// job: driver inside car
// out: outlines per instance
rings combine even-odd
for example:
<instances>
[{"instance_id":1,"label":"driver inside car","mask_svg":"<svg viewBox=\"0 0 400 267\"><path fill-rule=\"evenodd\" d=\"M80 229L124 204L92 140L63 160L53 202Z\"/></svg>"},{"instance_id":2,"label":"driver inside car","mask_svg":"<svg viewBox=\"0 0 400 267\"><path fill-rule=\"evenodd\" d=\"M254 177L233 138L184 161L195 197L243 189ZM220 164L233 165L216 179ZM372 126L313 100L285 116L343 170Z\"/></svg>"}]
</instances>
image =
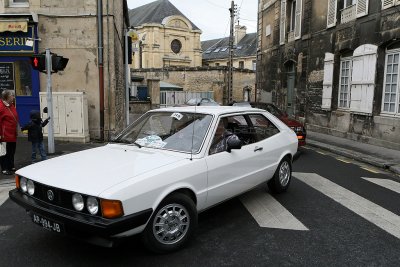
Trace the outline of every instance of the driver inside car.
<instances>
[{"instance_id":1,"label":"driver inside car","mask_svg":"<svg viewBox=\"0 0 400 267\"><path fill-rule=\"evenodd\" d=\"M212 144L210 148L209 153L210 155L225 151L227 150L227 144L228 140L233 139L239 139L237 135L228 130L227 131L227 126L228 122L226 118L222 118L219 122L213 140Z\"/></svg>"}]
</instances>

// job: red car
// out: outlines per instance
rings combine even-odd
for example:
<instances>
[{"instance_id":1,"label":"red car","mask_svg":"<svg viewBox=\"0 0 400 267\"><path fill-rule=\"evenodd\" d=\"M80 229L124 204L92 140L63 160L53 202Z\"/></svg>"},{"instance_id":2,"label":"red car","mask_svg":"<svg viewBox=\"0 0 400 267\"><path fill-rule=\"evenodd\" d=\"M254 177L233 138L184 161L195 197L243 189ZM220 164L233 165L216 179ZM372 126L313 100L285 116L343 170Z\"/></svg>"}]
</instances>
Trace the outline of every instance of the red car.
<instances>
[{"instance_id":1,"label":"red car","mask_svg":"<svg viewBox=\"0 0 400 267\"><path fill-rule=\"evenodd\" d=\"M297 134L298 142L298 147L306 145L306 129L304 125L300 122L296 120L291 118L284 112L274 105L270 103L250 103L252 107L254 107L266 110L278 118L288 126Z\"/></svg>"}]
</instances>

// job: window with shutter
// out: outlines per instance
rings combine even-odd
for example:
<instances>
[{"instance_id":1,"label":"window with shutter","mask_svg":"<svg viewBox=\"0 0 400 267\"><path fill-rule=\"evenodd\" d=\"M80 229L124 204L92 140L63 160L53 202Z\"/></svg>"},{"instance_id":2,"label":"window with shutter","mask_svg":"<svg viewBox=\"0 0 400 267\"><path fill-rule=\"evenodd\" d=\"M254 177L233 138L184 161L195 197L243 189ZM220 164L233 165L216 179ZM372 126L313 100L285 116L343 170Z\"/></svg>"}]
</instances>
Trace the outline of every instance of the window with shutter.
<instances>
[{"instance_id":1,"label":"window with shutter","mask_svg":"<svg viewBox=\"0 0 400 267\"><path fill-rule=\"evenodd\" d=\"M357 18L360 17L364 16L368 14L368 8L369 0L357 0L356 6Z\"/></svg>"},{"instance_id":2,"label":"window with shutter","mask_svg":"<svg viewBox=\"0 0 400 267\"><path fill-rule=\"evenodd\" d=\"M302 12L302 0L298 0L296 1L295 14L295 29L294 27L295 35L295 39L297 39L301 38L301 30Z\"/></svg>"},{"instance_id":3,"label":"window with shutter","mask_svg":"<svg viewBox=\"0 0 400 267\"><path fill-rule=\"evenodd\" d=\"M324 77L323 84L322 99L322 103L321 108L327 110L331 110L332 92L333 79L334 59L334 55L331 53L325 53L324 66Z\"/></svg>"},{"instance_id":4,"label":"window with shutter","mask_svg":"<svg viewBox=\"0 0 400 267\"><path fill-rule=\"evenodd\" d=\"M400 59L400 49L395 50L391 50L387 51L386 55L385 66L385 74L383 90L382 109L382 113L395 114L400 114L400 84L399 80L400 70L399 66L400 62L399 57Z\"/></svg>"},{"instance_id":5,"label":"window with shutter","mask_svg":"<svg viewBox=\"0 0 400 267\"><path fill-rule=\"evenodd\" d=\"M328 0L328 4L327 19L327 28L328 28L332 27L336 25L336 21L337 7L337 0Z\"/></svg>"},{"instance_id":6,"label":"window with shutter","mask_svg":"<svg viewBox=\"0 0 400 267\"><path fill-rule=\"evenodd\" d=\"M354 112L365 113L371 114L372 112L373 101L375 85L376 66L377 56L377 50L378 46L367 44L359 47L354 51L353 56L353 69L351 85L350 110Z\"/></svg>"},{"instance_id":7,"label":"window with shutter","mask_svg":"<svg viewBox=\"0 0 400 267\"><path fill-rule=\"evenodd\" d=\"M280 44L284 44L285 43L286 35L286 0L281 0L281 6L280 23Z\"/></svg>"},{"instance_id":8,"label":"window with shutter","mask_svg":"<svg viewBox=\"0 0 400 267\"><path fill-rule=\"evenodd\" d=\"M394 4L396 0L382 0L382 9L384 9L394 6Z\"/></svg>"},{"instance_id":9,"label":"window with shutter","mask_svg":"<svg viewBox=\"0 0 400 267\"><path fill-rule=\"evenodd\" d=\"M350 105L350 93L352 74L352 58L346 57L348 58L342 58L340 62L340 73L339 88L339 92L338 107L348 109Z\"/></svg>"}]
</instances>

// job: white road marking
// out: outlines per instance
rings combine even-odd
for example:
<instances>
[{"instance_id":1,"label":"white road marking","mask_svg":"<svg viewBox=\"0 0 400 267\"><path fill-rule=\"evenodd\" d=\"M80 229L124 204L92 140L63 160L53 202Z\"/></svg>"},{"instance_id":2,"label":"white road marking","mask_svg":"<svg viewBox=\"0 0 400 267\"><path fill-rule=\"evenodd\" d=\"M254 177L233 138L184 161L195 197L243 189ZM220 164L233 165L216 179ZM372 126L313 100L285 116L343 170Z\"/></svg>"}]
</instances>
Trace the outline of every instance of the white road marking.
<instances>
[{"instance_id":1,"label":"white road marking","mask_svg":"<svg viewBox=\"0 0 400 267\"><path fill-rule=\"evenodd\" d=\"M12 227L11 225L1 226L0 224L0 235Z\"/></svg>"},{"instance_id":2,"label":"white road marking","mask_svg":"<svg viewBox=\"0 0 400 267\"><path fill-rule=\"evenodd\" d=\"M400 183L396 182L392 180L387 179L373 178L361 177L361 178L378 185L393 191L399 193L400 195Z\"/></svg>"},{"instance_id":3,"label":"white road marking","mask_svg":"<svg viewBox=\"0 0 400 267\"><path fill-rule=\"evenodd\" d=\"M7 200L9 195L9 191L13 189L14 188L16 187L14 186L6 185L8 186L3 185L1 186L0 187L0 206Z\"/></svg>"},{"instance_id":4,"label":"white road marking","mask_svg":"<svg viewBox=\"0 0 400 267\"><path fill-rule=\"evenodd\" d=\"M241 201L259 225L260 227L277 228L281 229L298 230L308 230L308 228L306 227L299 221L287 210L276 200L269 194L263 190L256 190L251 191L240 197Z\"/></svg>"},{"instance_id":5,"label":"white road marking","mask_svg":"<svg viewBox=\"0 0 400 267\"><path fill-rule=\"evenodd\" d=\"M400 216L397 215L366 199L346 189L315 173L298 173L294 172L293 176L339 203L380 228L400 239Z\"/></svg>"}]
</instances>

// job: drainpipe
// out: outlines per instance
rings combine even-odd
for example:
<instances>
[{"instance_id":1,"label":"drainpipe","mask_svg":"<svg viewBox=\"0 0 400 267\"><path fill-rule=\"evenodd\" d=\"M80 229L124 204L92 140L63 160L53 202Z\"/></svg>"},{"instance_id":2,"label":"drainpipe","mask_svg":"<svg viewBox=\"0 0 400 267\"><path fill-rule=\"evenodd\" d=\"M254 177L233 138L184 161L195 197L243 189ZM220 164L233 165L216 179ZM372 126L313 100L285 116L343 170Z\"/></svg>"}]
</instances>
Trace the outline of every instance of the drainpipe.
<instances>
[{"instance_id":1,"label":"drainpipe","mask_svg":"<svg viewBox=\"0 0 400 267\"><path fill-rule=\"evenodd\" d=\"M100 115L100 140L103 141L104 139L104 79L103 56L103 13L102 8L103 10L103 5L102 0L98 0L97 5L98 9L97 16L98 24L97 22L98 28L98 54L99 82L99 95Z\"/></svg>"}]
</instances>

